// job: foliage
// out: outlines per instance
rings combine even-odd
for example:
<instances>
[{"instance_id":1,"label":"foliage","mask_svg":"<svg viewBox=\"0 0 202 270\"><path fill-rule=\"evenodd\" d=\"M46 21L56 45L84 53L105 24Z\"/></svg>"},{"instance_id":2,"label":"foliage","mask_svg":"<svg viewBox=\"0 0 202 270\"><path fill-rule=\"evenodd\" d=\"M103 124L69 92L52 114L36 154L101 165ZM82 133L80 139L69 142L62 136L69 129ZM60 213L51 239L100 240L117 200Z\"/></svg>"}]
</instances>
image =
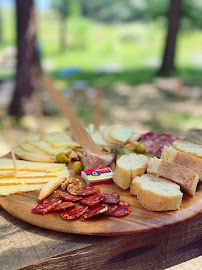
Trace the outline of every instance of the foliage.
<instances>
[{"instance_id":1,"label":"foliage","mask_svg":"<svg viewBox=\"0 0 202 270\"><path fill-rule=\"evenodd\" d=\"M170 1L168 0L126 0L122 1L118 0L81 0L77 0L81 6L81 11L83 16L90 18L96 21L107 23L120 23L139 20L149 21L160 18L165 19L167 15ZM182 0L182 27L186 29L191 27L200 28L202 25L202 15L201 17L202 9L202 0Z\"/></svg>"}]
</instances>

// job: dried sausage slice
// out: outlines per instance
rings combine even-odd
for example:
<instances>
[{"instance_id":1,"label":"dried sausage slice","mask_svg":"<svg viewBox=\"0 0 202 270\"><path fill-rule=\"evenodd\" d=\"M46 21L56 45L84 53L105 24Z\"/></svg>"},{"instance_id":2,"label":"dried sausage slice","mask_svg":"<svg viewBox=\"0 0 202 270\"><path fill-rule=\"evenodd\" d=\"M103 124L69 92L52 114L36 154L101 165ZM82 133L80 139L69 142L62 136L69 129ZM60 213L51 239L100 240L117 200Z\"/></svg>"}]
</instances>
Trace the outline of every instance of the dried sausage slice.
<instances>
[{"instance_id":1,"label":"dried sausage slice","mask_svg":"<svg viewBox=\"0 0 202 270\"><path fill-rule=\"evenodd\" d=\"M75 203L71 202L63 202L57 205L57 206L52 209L52 211L59 211L64 210L68 208L76 206L75 205Z\"/></svg>"},{"instance_id":2,"label":"dried sausage slice","mask_svg":"<svg viewBox=\"0 0 202 270\"><path fill-rule=\"evenodd\" d=\"M99 191L98 190L96 187L95 187L91 185L86 185L88 186L84 186L83 188L77 190L73 190L69 191L71 193L69 194L80 196L86 196L94 194Z\"/></svg>"},{"instance_id":3,"label":"dried sausage slice","mask_svg":"<svg viewBox=\"0 0 202 270\"><path fill-rule=\"evenodd\" d=\"M87 197L80 200L80 203L85 205L92 206L99 203L100 202L105 198L105 192L104 192L100 190L98 190L98 192L93 195Z\"/></svg>"},{"instance_id":4,"label":"dried sausage slice","mask_svg":"<svg viewBox=\"0 0 202 270\"><path fill-rule=\"evenodd\" d=\"M173 135L164 133L160 133L155 131L150 131L150 132L143 134L140 140L146 147L146 153L155 154L159 157L161 156L162 150L164 146L165 145L170 146L175 140L179 140L180 138L180 137Z\"/></svg>"},{"instance_id":5,"label":"dried sausage slice","mask_svg":"<svg viewBox=\"0 0 202 270\"><path fill-rule=\"evenodd\" d=\"M61 212L61 218L66 219L64 220L69 220L77 218L85 213L88 208L88 206L84 206L84 205L77 204L73 209L69 209L65 210L62 214Z\"/></svg>"},{"instance_id":6,"label":"dried sausage slice","mask_svg":"<svg viewBox=\"0 0 202 270\"><path fill-rule=\"evenodd\" d=\"M48 198L43 200L38 203L37 204L32 210L34 213L39 214L46 214L48 213L54 208L60 204L61 200L58 196L57 198Z\"/></svg>"},{"instance_id":7,"label":"dried sausage slice","mask_svg":"<svg viewBox=\"0 0 202 270\"><path fill-rule=\"evenodd\" d=\"M90 219L89 218L102 213L107 211L108 207L106 204L98 204L96 205L95 205L89 208L88 209L80 218L82 221L88 220L86 219Z\"/></svg>"},{"instance_id":8,"label":"dried sausage slice","mask_svg":"<svg viewBox=\"0 0 202 270\"><path fill-rule=\"evenodd\" d=\"M103 201L103 203L111 204L115 204L119 202L120 200L120 195L116 193L106 193L105 197Z\"/></svg>"},{"instance_id":9,"label":"dried sausage slice","mask_svg":"<svg viewBox=\"0 0 202 270\"><path fill-rule=\"evenodd\" d=\"M74 195L70 195L72 194L65 192L60 194L59 193L59 197L63 200L68 201L78 201L84 197Z\"/></svg>"},{"instance_id":10,"label":"dried sausage slice","mask_svg":"<svg viewBox=\"0 0 202 270\"><path fill-rule=\"evenodd\" d=\"M119 203L114 205L108 205L108 211L107 209L106 214L114 217L123 217L129 215L130 211L131 213L131 208L130 204L124 201L119 201Z\"/></svg>"}]
</instances>

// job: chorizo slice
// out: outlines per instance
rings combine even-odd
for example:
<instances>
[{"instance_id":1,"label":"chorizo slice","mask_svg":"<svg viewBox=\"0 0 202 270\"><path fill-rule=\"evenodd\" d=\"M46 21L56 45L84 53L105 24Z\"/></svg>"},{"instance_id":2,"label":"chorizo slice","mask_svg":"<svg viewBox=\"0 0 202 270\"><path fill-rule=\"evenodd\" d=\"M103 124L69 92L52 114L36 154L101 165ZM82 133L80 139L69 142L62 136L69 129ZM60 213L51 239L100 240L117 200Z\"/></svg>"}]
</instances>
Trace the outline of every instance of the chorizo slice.
<instances>
[{"instance_id":1,"label":"chorizo slice","mask_svg":"<svg viewBox=\"0 0 202 270\"><path fill-rule=\"evenodd\" d=\"M95 187L91 185L86 185L88 186L84 186L84 187L77 190L71 190L69 191L71 195L82 196L86 196L94 194L98 192L98 189Z\"/></svg>"},{"instance_id":2,"label":"chorizo slice","mask_svg":"<svg viewBox=\"0 0 202 270\"><path fill-rule=\"evenodd\" d=\"M57 198L50 198L44 199L38 203L37 204L32 210L34 213L39 214L46 214L48 213L54 208L60 204L61 200L58 196Z\"/></svg>"},{"instance_id":3,"label":"chorizo slice","mask_svg":"<svg viewBox=\"0 0 202 270\"><path fill-rule=\"evenodd\" d=\"M105 197L105 192L104 192L100 190L98 190L98 192L92 195L87 197L80 200L80 203L85 205L92 206L97 204L101 202Z\"/></svg>"},{"instance_id":4,"label":"chorizo slice","mask_svg":"<svg viewBox=\"0 0 202 270\"><path fill-rule=\"evenodd\" d=\"M62 202L52 209L52 211L59 211L64 210L68 208L76 206L75 205L75 203L71 202L69 202L65 201L67 202Z\"/></svg>"},{"instance_id":5,"label":"chorizo slice","mask_svg":"<svg viewBox=\"0 0 202 270\"><path fill-rule=\"evenodd\" d=\"M62 200L67 201L78 201L84 197L74 195L70 195L72 194L65 192L60 194L59 195L59 196Z\"/></svg>"},{"instance_id":6,"label":"chorizo slice","mask_svg":"<svg viewBox=\"0 0 202 270\"><path fill-rule=\"evenodd\" d=\"M130 211L131 213L131 208L130 204L124 201L119 201L119 203L114 205L108 205L108 210L106 212L107 215L115 217L123 217L129 215Z\"/></svg>"},{"instance_id":7,"label":"chorizo slice","mask_svg":"<svg viewBox=\"0 0 202 270\"><path fill-rule=\"evenodd\" d=\"M67 220L71 220L79 217L85 213L88 208L88 206L84 206L84 205L77 204L73 209L68 209L61 213L61 218Z\"/></svg>"},{"instance_id":8,"label":"chorizo slice","mask_svg":"<svg viewBox=\"0 0 202 270\"><path fill-rule=\"evenodd\" d=\"M88 210L79 218L83 221L84 221L90 218L91 217L98 215L107 211L108 207L106 204L97 204L93 206L88 208Z\"/></svg>"},{"instance_id":9,"label":"chorizo slice","mask_svg":"<svg viewBox=\"0 0 202 270\"><path fill-rule=\"evenodd\" d=\"M119 202L120 200L120 195L116 193L106 193L105 197L103 201L103 203L110 204L115 204Z\"/></svg>"}]
</instances>

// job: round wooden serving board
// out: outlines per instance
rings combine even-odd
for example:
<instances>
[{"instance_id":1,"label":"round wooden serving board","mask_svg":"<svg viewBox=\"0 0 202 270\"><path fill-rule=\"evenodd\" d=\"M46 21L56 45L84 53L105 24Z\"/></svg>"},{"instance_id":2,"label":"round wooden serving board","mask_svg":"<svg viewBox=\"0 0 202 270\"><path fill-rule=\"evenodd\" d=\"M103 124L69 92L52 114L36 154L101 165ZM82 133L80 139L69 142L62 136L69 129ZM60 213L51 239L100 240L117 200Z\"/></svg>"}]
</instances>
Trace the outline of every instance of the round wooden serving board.
<instances>
[{"instance_id":1,"label":"round wooden serving board","mask_svg":"<svg viewBox=\"0 0 202 270\"><path fill-rule=\"evenodd\" d=\"M0 199L0 204L8 213L21 220L26 222L46 229L68 233L91 235L100 235L105 236L118 235L122 235L138 233L164 228L184 221L200 213L202 209L202 183L199 183L197 189L196 195L194 197L184 194L180 210L163 212L154 212L146 210L138 204L136 197L130 194L129 191L125 191L113 184L102 185L98 186L101 190L108 192L116 192L120 194L122 200L124 200L130 203L132 207L131 213L127 217L118 218L101 215L92 218L86 221L76 220L66 221L61 218L60 217L59 213L53 213L42 215L35 214L30 210L36 205L39 192L30 192L2 197ZM58 190L50 196L57 196L61 190Z\"/></svg>"}]
</instances>

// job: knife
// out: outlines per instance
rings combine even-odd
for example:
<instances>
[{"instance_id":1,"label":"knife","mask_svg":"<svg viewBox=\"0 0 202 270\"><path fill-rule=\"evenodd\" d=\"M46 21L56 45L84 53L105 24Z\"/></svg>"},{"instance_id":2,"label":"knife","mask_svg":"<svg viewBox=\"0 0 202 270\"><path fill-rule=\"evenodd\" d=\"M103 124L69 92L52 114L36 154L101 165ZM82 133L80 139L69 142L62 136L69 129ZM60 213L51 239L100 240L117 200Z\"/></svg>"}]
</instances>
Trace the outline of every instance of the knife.
<instances>
[{"instance_id":1,"label":"knife","mask_svg":"<svg viewBox=\"0 0 202 270\"><path fill-rule=\"evenodd\" d=\"M53 101L56 105L59 111L69 120L71 129L71 134L73 139L80 144L80 146L84 149L88 149L92 152L96 154L102 154L98 147L93 140L84 127L83 123L81 121L78 117L74 112L70 103L67 97L66 97L59 91L55 88L53 81L50 77L46 75L45 77L45 74L42 78L42 85Z\"/></svg>"}]
</instances>

